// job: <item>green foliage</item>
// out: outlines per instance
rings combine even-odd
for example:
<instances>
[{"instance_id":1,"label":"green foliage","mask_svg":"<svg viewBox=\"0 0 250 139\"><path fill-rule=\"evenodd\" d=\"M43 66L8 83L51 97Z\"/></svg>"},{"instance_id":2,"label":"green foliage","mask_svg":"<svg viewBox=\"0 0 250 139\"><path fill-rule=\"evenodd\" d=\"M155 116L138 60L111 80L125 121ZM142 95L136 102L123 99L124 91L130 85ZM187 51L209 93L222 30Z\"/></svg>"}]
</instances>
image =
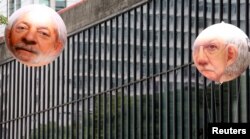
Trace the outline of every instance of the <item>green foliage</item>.
<instances>
[{"instance_id":1,"label":"green foliage","mask_svg":"<svg viewBox=\"0 0 250 139\"><path fill-rule=\"evenodd\" d=\"M8 20L6 19L8 18L2 15L0 15L0 25L4 24L8 24L7 23Z\"/></svg>"},{"instance_id":2,"label":"green foliage","mask_svg":"<svg viewBox=\"0 0 250 139\"><path fill-rule=\"evenodd\" d=\"M47 124L40 124L39 127L33 130L32 130L30 138L31 139L43 138L52 139L57 138L55 137L62 139L67 139L67 133L66 131L70 129L72 129L72 127L70 126L66 127L68 126L59 126L59 128L56 122L51 122ZM74 130L76 130L76 127L73 127ZM72 136L75 138L76 135Z\"/></svg>"}]
</instances>

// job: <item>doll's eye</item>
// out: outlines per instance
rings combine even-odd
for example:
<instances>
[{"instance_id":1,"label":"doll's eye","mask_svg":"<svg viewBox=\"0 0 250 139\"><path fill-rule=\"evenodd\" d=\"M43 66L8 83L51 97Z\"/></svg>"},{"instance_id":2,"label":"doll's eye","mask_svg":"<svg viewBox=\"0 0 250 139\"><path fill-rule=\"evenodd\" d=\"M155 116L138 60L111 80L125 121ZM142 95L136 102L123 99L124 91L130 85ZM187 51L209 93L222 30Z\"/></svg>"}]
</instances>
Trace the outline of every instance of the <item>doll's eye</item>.
<instances>
[{"instance_id":1,"label":"doll's eye","mask_svg":"<svg viewBox=\"0 0 250 139\"><path fill-rule=\"evenodd\" d=\"M17 33L18 32L22 32L26 30L28 30L28 26L25 24L21 23L17 25L16 28Z\"/></svg>"},{"instance_id":2,"label":"doll's eye","mask_svg":"<svg viewBox=\"0 0 250 139\"><path fill-rule=\"evenodd\" d=\"M218 47L215 45L212 44L207 46L206 45L205 49L207 52L212 53L216 52L216 51Z\"/></svg>"}]
</instances>

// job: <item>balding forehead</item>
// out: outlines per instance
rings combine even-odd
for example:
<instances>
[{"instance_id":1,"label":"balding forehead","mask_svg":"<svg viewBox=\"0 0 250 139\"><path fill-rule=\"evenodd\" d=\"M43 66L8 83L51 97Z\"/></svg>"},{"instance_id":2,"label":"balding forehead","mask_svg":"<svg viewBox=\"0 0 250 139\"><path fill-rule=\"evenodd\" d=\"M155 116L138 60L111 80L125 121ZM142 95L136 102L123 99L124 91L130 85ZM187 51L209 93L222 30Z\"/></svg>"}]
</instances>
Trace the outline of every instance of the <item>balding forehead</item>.
<instances>
[{"instance_id":1,"label":"balding forehead","mask_svg":"<svg viewBox=\"0 0 250 139\"><path fill-rule=\"evenodd\" d=\"M205 29L198 35L197 39L204 38L208 38L217 37L225 40L233 38L244 39L248 36L242 31L242 30L235 26L230 24L224 23L217 23L219 24L215 24L210 26Z\"/></svg>"},{"instance_id":2,"label":"balding forehead","mask_svg":"<svg viewBox=\"0 0 250 139\"><path fill-rule=\"evenodd\" d=\"M197 37L195 41L194 40L194 45L206 43L218 42L223 43L226 41L222 39L224 38L219 37L221 36L216 36L210 35L212 36L201 36Z\"/></svg>"}]
</instances>

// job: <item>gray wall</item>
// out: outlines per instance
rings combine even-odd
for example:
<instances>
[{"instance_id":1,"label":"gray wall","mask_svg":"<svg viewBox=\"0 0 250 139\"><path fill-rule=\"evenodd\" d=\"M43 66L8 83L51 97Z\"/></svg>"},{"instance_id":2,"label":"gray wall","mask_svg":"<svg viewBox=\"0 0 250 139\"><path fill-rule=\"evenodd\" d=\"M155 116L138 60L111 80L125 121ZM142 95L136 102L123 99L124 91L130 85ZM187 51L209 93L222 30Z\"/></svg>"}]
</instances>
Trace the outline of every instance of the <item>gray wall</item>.
<instances>
[{"instance_id":1,"label":"gray wall","mask_svg":"<svg viewBox=\"0 0 250 139\"><path fill-rule=\"evenodd\" d=\"M13 59L11 55L5 46L5 44L4 37L0 37L0 64L2 64L6 62L8 62L8 61Z\"/></svg>"},{"instance_id":2,"label":"gray wall","mask_svg":"<svg viewBox=\"0 0 250 139\"><path fill-rule=\"evenodd\" d=\"M148 1L149 0L87 0L89 1L85 1L81 4L77 5L71 9L66 11L59 11L63 13L61 15L67 27L68 33L70 34L80 29L85 28L96 23L98 23L106 19L123 12L124 11L129 8L132 8L138 4Z\"/></svg>"}]
</instances>

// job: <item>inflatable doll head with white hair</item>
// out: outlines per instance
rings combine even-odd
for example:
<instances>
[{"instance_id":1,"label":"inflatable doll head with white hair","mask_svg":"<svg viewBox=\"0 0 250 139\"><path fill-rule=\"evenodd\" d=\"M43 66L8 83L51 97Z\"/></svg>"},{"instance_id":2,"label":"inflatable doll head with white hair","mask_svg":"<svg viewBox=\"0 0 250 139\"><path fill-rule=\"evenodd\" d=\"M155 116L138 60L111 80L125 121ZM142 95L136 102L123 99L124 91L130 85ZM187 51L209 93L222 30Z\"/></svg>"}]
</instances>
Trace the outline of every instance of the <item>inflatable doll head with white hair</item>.
<instances>
[{"instance_id":1,"label":"inflatable doll head with white hair","mask_svg":"<svg viewBox=\"0 0 250 139\"><path fill-rule=\"evenodd\" d=\"M192 55L193 57L194 63L200 73L209 79L217 82L221 83L232 80L239 76L245 71L249 64L250 46L250 42L248 37L242 30L235 26L227 23L221 22L223 23L218 23L210 26L203 30L197 37L194 42L193 47L193 51Z\"/></svg>"},{"instance_id":2,"label":"inflatable doll head with white hair","mask_svg":"<svg viewBox=\"0 0 250 139\"><path fill-rule=\"evenodd\" d=\"M32 4L23 7L14 12L10 17L7 25L5 29L5 36L7 47L10 51L14 58L15 58L22 63L29 66L41 66L46 65L51 62L59 56L63 49L66 44L67 36L67 32L66 27L62 19L59 14L49 7L44 5Z\"/></svg>"}]
</instances>

